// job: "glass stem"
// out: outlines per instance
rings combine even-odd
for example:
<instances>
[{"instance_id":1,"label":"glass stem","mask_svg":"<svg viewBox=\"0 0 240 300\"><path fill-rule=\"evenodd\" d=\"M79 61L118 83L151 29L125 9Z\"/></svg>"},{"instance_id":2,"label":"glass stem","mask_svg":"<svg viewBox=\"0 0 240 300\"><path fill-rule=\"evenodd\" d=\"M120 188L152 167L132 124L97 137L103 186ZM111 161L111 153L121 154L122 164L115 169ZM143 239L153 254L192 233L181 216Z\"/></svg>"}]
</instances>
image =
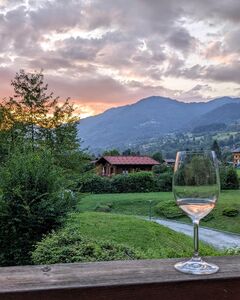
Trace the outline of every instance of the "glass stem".
<instances>
[{"instance_id":1,"label":"glass stem","mask_svg":"<svg viewBox=\"0 0 240 300\"><path fill-rule=\"evenodd\" d=\"M199 220L195 220L193 221L194 231L194 258L199 258Z\"/></svg>"}]
</instances>

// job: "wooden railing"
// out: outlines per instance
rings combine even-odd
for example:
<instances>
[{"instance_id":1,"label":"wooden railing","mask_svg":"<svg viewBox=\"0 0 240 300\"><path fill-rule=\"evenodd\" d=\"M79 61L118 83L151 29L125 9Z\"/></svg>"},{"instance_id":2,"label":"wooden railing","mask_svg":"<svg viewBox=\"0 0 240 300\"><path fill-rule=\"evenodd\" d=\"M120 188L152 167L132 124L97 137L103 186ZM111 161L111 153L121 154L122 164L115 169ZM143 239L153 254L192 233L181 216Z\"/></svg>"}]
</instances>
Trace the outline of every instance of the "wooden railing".
<instances>
[{"instance_id":1,"label":"wooden railing","mask_svg":"<svg viewBox=\"0 0 240 300\"><path fill-rule=\"evenodd\" d=\"M204 276L195 276L182 274L174 270L173 266L177 259L159 260L124 261L112 262L61 264L46 266L34 266L12 267L0 268L0 300L11 300L74 300L78 299L85 300L95 300L99 299L104 300L151 300L155 299L168 300L203 300L240 299L240 257L218 257L208 258L208 261L214 262L220 266L220 271L216 274Z\"/></svg>"}]
</instances>

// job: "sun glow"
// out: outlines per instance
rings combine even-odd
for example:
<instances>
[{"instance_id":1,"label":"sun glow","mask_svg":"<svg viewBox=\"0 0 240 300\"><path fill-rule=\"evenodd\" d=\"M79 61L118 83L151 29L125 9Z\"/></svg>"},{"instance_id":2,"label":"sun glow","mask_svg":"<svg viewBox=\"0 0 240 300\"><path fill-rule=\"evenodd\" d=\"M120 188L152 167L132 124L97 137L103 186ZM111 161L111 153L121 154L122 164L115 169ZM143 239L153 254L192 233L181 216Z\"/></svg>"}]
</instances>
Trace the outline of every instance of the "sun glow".
<instances>
[{"instance_id":1,"label":"sun glow","mask_svg":"<svg viewBox=\"0 0 240 300\"><path fill-rule=\"evenodd\" d=\"M81 119L91 116L95 115L96 113L93 107L87 106L89 105L74 104L74 116L80 117L80 119Z\"/></svg>"}]
</instances>

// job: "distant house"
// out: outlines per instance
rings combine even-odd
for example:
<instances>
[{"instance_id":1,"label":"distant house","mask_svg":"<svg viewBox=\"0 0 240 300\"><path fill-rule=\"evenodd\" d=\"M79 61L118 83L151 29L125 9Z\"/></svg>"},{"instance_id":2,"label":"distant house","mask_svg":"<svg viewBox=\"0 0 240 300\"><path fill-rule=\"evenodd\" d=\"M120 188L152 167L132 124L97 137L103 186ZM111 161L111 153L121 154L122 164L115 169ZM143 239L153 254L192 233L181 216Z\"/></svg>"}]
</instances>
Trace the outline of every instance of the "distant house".
<instances>
[{"instance_id":1,"label":"distant house","mask_svg":"<svg viewBox=\"0 0 240 300\"><path fill-rule=\"evenodd\" d=\"M110 176L118 174L126 174L141 171L151 171L153 166L157 165L161 164L160 163L153 159L149 157L145 156L103 156L96 161L95 164L96 165L98 174L102 176Z\"/></svg>"},{"instance_id":2,"label":"distant house","mask_svg":"<svg viewBox=\"0 0 240 300\"><path fill-rule=\"evenodd\" d=\"M236 166L240 165L240 148L238 148L232 151L233 155L233 165Z\"/></svg>"},{"instance_id":3,"label":"distant house","mask_svg":"<svg viewBox=\"0 0 240 300\"><path fill-rule=\"evenodd\" d=\"M164 159L164 164L168 165L169 166L174 166L175 164L175 159Z\"/></svg>"}]
</instances>

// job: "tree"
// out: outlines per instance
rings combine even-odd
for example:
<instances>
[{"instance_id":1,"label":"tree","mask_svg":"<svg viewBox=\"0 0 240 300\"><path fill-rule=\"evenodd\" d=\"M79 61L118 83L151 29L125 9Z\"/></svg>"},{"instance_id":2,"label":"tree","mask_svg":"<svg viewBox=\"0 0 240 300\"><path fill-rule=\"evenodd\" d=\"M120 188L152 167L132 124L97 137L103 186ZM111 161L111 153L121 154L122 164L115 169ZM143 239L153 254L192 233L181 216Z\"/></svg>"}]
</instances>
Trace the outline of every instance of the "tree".
<instances>
[{"instance_id":1,"label":"tree","mask_svg":"<svg viewBox=\"0 0 240 300\"><path fill-rule=\"evenodd\" d=\"M161 164L153 166L152 170L155 175L159 175L166 172L170 172L172 171L172 167L169 166L165 164Z\"/></svg>"},{"instance_id":2,"label":"tree","mask_svg":"<svg viewBox=\"0 0 240 300\"><path fill-rule=\"evenodd\" d=\"M217 141L218 140L214 140L214 141L211 148L212 151L215 151L216 155L218 159L219 160L223 159L222 158L221 150Z\"/></svg>"},{"instance_id":3,"label":"tree","mask_svg":"<svg viewBox=\"0 0 240 300\"><path fill-rule=\"evenodd\" d=\"M155 152L152 156L152 158L159 162L159 163L163 163L163 157L161 152Z\"/></svg>"},{"instance_id":4,"label":"tree","mask_svg":"<svg viewBox=\"0 0 240 300\"><path fill-rule=\"evenodd\" d=\"M4 101L1 105L1 109L4 113L4 117L1 121L1 129L13 131L18 123L22 125L17 127L19 133L24 140L24 143L27 139L31 144L33 149L44 143L53 148L56 141L57 134L54 129L64 127L64 131L68 124L73 124L79 120L73 114L74 110L72 104L71 106L68 98L62 104L59 100L59 97L54 97L52 92L48 94L48 85L44 83L44 76L42 72L28 73L21 69L20 72L16 74L14 79L11 83L14 89L14 96ZM74 136L74 143L76 146L76 141Z\"/></svg>"},{"instance_id":5,"label":"tree","mask_svg":"<svg viewBox=\"0 0 240 300\"><path fill-rule=\"evenodd\" d=\"M15 148L15 146L24 148L26 143L30 143L33 151L40 148L49 148L55 158L56 163L66 169L79 172L84 164L88 162L89 158L87 154L80 150L80 141L78 137L77 127L79 120L74 114L74 109L68 98L63 102L59 101L59 97L54 97L52 93L48 93L48 85L44 83L44 77L42 72L27 73L23 70L16 74L14 79L11 83L14 89L14 96L4 100L0 107L0 137L2 137L0 144L0 157L4 158L4 155Z\"/></svg>"},{"instance_id":6,"label":"tree","mask_svg":"<svg viewBox=\"0 0 240 300\"><path fill-rule=\"evenodd\" d=\"M228 166L229 167L222 166L220 169L221 189L222 188L223 190L234 189L238 189L239 187L239 182L238 175L235 168Z\"/></svg>"},{"instance_id":7,"label":"tree","mask_svg":"<svg viewBox=\"0 0 240 300\"><path fill-rule=\"evenodd\" d=\"M113 149L109 150L105 150L102 155L105 156L116 156L120 155L119 151L116 149Z\"/></svg>"},{"instance_id":8,"label":"tree","mask_svg":"<svg viewBox=\"0 0 240 300\"><path fill-rule=\"evenodd\" d=\"M123 157L124 156L139 156L140 154L140 152L138 151L134 151L129 148L125 150L122 152Z\"/></svg>"},{"instance_id":9,"label":"tree","mask_svg":"<svg viewBox=\"0 0 240 300\"><path fill-rule=\"evenodd\" d=\"M12 117L13 125L19 120L24 126L24 136L29 139L33 148L35 147L35 143L40 133L38 127L42 127L46 126L47 115L50 111L57 103L58 98L53 98L53 93L47 94L47 90L48 86L43 81L44 78L42 73L27 73L26 74L24 70L20 70L20 72L16 74L14 79L11 83L14 89L14 96L10 98L6 103L5 101L5 107L7 107L11 113Z\"/></svg>"},{"instance_id":10,"label":"tree","mask_svg":"<svg viewBox=\"0 0 240 300\"><path fill-rule=\"evenodd\" d=\"M133 153L132 152L130 148L127 149L122 152L123 157L124 156L129 156Z\"/></svg>"},{"instance_id":11,"label":"tree","mask_svg":"<svg viewBox=\"0 0 240 300\"><path fill-rule=\"evenodd\" d=\"M71 193L66 193L67 183L64 177L63 171L54 164L54 160L50 152L45 150L26 151L22 154L22 149L16 151L10 155L0 170L0 187L1 191L0 206L0 265L11 265L31 263L30 258L30 253L33 249L35 242L40 240L42 236L60 224L62 219L70 209L74 207L75 203L75 199Z\"/></svg>"},{"instance_id":12,"label":"tree","mask_svg":"<svg viewBox=\"0 0 240 300\"><path fill-rule=\"evenodd\" d=\"M6 107L2 104L0 104L0 159L1 163L14 148L17 145L23 144L23 138L25 134L23 124L18 119L14 120L12 110Z\"/></svg>"}]
</instances>

